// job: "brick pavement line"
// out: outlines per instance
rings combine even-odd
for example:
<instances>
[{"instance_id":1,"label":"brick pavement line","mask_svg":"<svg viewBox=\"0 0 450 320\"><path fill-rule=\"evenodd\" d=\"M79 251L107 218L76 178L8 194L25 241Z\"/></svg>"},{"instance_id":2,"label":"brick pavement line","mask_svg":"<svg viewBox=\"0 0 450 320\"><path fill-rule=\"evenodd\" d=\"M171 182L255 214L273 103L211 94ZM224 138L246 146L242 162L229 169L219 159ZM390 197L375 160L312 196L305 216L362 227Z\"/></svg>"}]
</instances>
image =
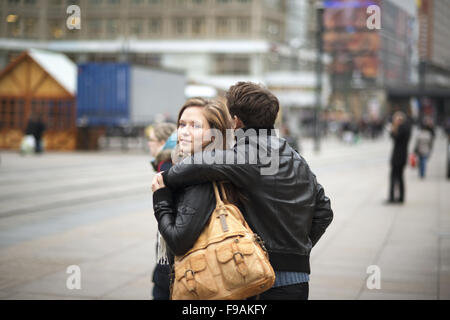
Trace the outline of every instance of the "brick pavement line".
<instances>
[{"instance_id":1,"label":"brick pavement line","mask_svg":"<svg viewBox=\"0 0 450 320\"><path fill-rule=\"evenodd\" d=\"M376 258L373 263L373 264L377 265L379 259L383 251L388 243L397 222L398 216L406 210L408 210L408 208L404 206L401 206L397 208L395 215L395 219L391 224L388 235L387 234L382 246L381 246ZM441 175L437 174L438 179L433 186L434 189L438 189L436 203L437 201L438 212L439 213L435 214L436 224L438 226L437 230L439 230L439 216L441 212L440 194L439 189L442 184ZM441 157L436 155L433 162L428 164L428 168L432 167L434 172L441 172L439 163L441 162ZM421 180L410 180L411 176L416 174L416 172L408 171L405 174L405 179L409 185L413 184L417 185ZM438 257L437 261L438 271L440 265L439 261L440 257L440 250L438 244L435 249L438 250ZM437 283L436 287L439 293L440 282L440 278L438 274L436 274ZM361 296L365 291L365 286L363 285L358 295L359 300ZM395 293L398 295L405 295L405 293ZM381 297L387 293L380 293ZM439 236L435 239L438 241ZM429 173L432 170L428 170Z\"/></svg>"},{"instance_id":2,"label":"brick pavement line","mask_svg":"<svg viewBox=\"0 0 450 320\"><path fill-rule=\"evenodd\" d=\"M74 177L82 179L89 179L93 173L99 174L99 170L92 170L86 169L88 170L75 172L68 171L64 171L56 173L52 173L51 177L46 173L41 173L36 176L32 177L22 175L22 176L15 175L8 180L0 180L0 187L19 185L25 184L29 182L34 180L39 179L38 183L44 184L48 182L54 182L58 183L63 182ZM146 167L142 167L142 169L133 168L133 172L129 170L132 165L128 165L118 170L123 172L130 172L134 176L141 174L144 170L149 169L145 172L152 173L151 168ZM100 175L109 175L117 173L118 169L113 167L110 169L100 171ZM130 176L130 174L123 174L123 176ZM39 168L34 169L39 171Z\"/></svg>"},{"instance_id":3,"label":"brick pavement line","mask_svg":"<svg viewBox=\"0 0 450 320\"><path fill-rule=\"evenodd\" d=\"M149 191L142 187L137 188L135 187L122 191L110 192L103 194L101 198L97 195L86 196L78 198L73 199L69 199L51 202L36 206L26 207L27 208L9 210L9 211L0 212L0 219L13 217L18 215L22 215L31 214L42 211L55 209L62 208L75 205L81 203L91 203L111 199L116 199L131 196L143 194L147 194Z\"/></svg>"},{"instance_id":4,"label":"brick pavement line","mask_svg":"<svg viewBox=\"0 0 450 320\"><path fill-rule=\"evenodd\" d=\"M112 251L100 256L84 261L78 262L78 264L99 261L118 255L122 252L132 248L142 246L142 240L140 239L136 241L117 250ZM26 280L8 287L2 288L2 290L13 290L18 287L26 285L28 283L38 281L50 276L57 274L65 271L64 270L60 271L51 271L34 278L30 280ZM28 291L14 291L18 293L25 292L30 294L34 294L38 295L42 293ZM139 274L139 276L132 279L134 281L139 277L143 276L143 274ZM150 273L151 271L150 269L146 274ZM95 299L99 299L99 297L94 297ZM20 257L18 257L17 260L20 260ZM56 295L54 294L47 294L50 295ZM130 282L128 280L127 284ZM63 232L66 233L68 232Z\"/></svg>"},{"instance_id":5,"label":"brick pavement line","mask_svg":"<svg viewBox=\"0 0 450 320\"><path fill-rule=\"evenodd\" d=\"M20 298L14 298L14 296L17 296L22 294L29 295L33 295L39 297L43 296L46 297L60 297L65 298L69 300L98 300L99 298L94 296L84 295L65 295L60 293L56 294L57 293L51 293L41 292L37 293L32 291L22 290L24 291L13 291L10 295L5 298L1 298L7 300L23 300ZM29 299L32 300L43 300L39 298L35 298L37 299Z\"/></svg>"},{"instance_id":6,"label":"brick pavement line","mask_svg":"<svg viewBox=\"0 0 450 320\"><path fill-rule=\"evenodd\" d=\"M398 210L400 210L398 213L397 211L397 215L401 213L401 211L400 207ZM395 222L393 222L394 224L393 226L395 227ZM386 179L386 181L387 181L387 180ZM398 217L397 216L397 218L398 218Z\"/></svg>"},{"instance_id":7,"label":"brick pavement line","mask_svg":"<svg viewBox=\"0 0 450 320\"><path fill-rule=\"evenodd\" d=\"M132 279L125 283L120 285L113 289L112 289L105 293L99 296L98 299L108 299L105 297L116 291L127 287L129 285L139 279L145 276L149 276L148 278L149 282L153 283L153 281L151 279L151 271L153 270L148 270L150 271L137 275ZM149 283L149 291L151 294L152 285L151 287ZM144 299L147 300L149 299Z\"/></svg>"},{"instance_id":8,"label":"brick pavement line","mask_svg":"<svg viewBox=\"0 0 450 320\"><path fill-rule=\"evenodd\" d=\"M48 181L58 181L66 179L68 177L74 177L83 176L87 177L93 172L99 172L99 168L101 172L110 173L120 171L129 172L131 167L136 174L142 171L141 169L137 170L136 168L148 169L151 172L151 167L146 157L133 159L116 161L119 164L92 164L92 159L86 158L83 163L77 164L77 167L83 167L78 170L73 170L69 167L65 168L52 167L44 168L37 166L35 166L27 171L23 170L23 168L18 168L11 164L0 166L0 171L2 174L0 177L0 186L2 186L19 183L25 183L29 181L38 179L44 183ZM68 159L63 159L60 161L64 161ZM49 173L52 176L49 178Z\"/></svg>"},{"instance_id":9,"label":"brick pavement line","mask_svg":"<svg viewBox=\"0 0 450 320\"><path fill-rule=\"evenodd\" d=\"M399 206L395 211L394 216L391 220L388 231L386 233L384 237L383 241L379 247L371 263L371 265L377 265L382 253L386 247L389 241L391 236L394 229L394 227L399 217L400 211L401 213L401 209ZM356 300L360 300L362 295L364 292L367 286L367 280L371 274L367 274L361 287L356 297Z\"/></svg>"},{"instance_id":10,"label":"brick pavement line","mask_svg":"<svg viewBox=\"0 0 450 320\"><path fill-rule=\"evenodd\" d=\"M40 245L45 245L45 242L51 242L56 240L55 238L67 236L68 234L76 232L77 229L81 229L86 228L86 224L73 229L69 229L57 234L46 235L38 239L27 240L27 241L17 244L13 245L12 247L17 246L24 246L35 245L34 242L39 241L43 241L44 243ZM86 262L97 261L103 259L108 258L115 255L120 252L126 249L130 249L142 245L142 238L134 242L127 245L123 248L109 252L103 255L82 262ZM138 216L142 215L146 215L148 213L144 210L132 214ZM107 220L109 222L112 220L117 219L124 218L119 216L115 216ZM8 247L7 248L1 249L0 252L5 251L11 250L11 247ZM99 225L105 221L97 221L95 224ZM17 257L14 259L18 259L21 257ZM91 224L90 226L92 229L93 227Z\"/></svg>"},{"instance_id":11,"label":"brick pavement line","mask_svg":"<svg viewBox=\"0 0 450 320\"><path fill-rule=\"evenodd\" d=\"M42 211L35 215L23 215L2 219L0 221L0 250L26 241L35 240L47 236L55 235L75 228L88 225L123 215L127 212L144 212L147 216L151 207L152 199L146 195L133 195L122 198L111 200L106 200L84 204L78 204L69 208L65 208L62 213L60 209L55 209ZM34 231L34 228L46 227L50 224L56 223L57 225L49 231L42 233ZM16 230L20 233L26 230L27 234L14 241L14 236L10 237L11 232ZM121 201L126 206L120 209ZM74 221L78 216L82 220ZM12 226L12 230L4 230L8 228Z\"/></svg>"},{"instance_id":12,"label":"brick pavement line","mask_svg":"<svg viewBox=\"0 0 450 320\"><path fill-rule=\"evenodd\" d=\"M0 191L3 186L6 190L0 196L0 200L7 200L13 198L35 196L40 195L44 192L48 192L57 191L64 187L73 190L80 189L84 187L102 183L106 185L112 182L116 182L136 181L142 180L145 176L141 170L131 173L115 174L111 179L111 172L106 171L101 173L95 172L95 178L94 180L91 173L89 176L80 176L78 173L76 180L71 177L66 177L62 180L49 178L45 181L40 180L36 181L33 179L28 179L16 184L17 185L0 186ZM153 175L152 171L147 173L149 176ZM24 186L27 187L24 192ZM49 182L50 186L46 187ZM91 182L95 180L95 184Z\"/></svg>"},{"instance_id":13,"label":"brick pavement line","mask_svg":"<svg viewBox=\"0 0 450 320\"><path fill-rule=\"evenodd\" d=\"M436 281L437 293L437 300L441 300L440 295L441 288L440 284L441 276L441 263L442 265L441 257L442 243L442 239L441 235L438 235L437 239L438 243L437 248L438 253L437 262L437 277Z\"/></svg>"},{"instance_id":14,"label":"brick pavement line","mask_svg":"<svg viewBox=\"0 0 450 320\"><path fill-rule=\"evenodd\" d=\"M338 229L337 229L333 231L335 232L325 239L327 240L321 246L318 251L315 251L314 256L315 257L311 257L311 262L315 262L313 261L317 258L316 257L321 255L321 252L325 251L328 246L333 243L333 240L345 229L346 229L351 222L352 218L356 217L362 210L357 209L362 208L366 206L367 200L372 199L373 195L369 193L364 199L365 200L361 201L359 205L355 207L354 212L349 216L347 218L342 224L340 224ZM377 185L381 185L382 183L381 182Z\"/></svg>"},{"instance_id":15,"label":"brick pavement line","mask_svg":"<svg viewBox=\"0 0 450 320\"><path fill-rule=\"evenodd\" d=\"M441 300L440 295L441 285L440 281L441 277L441 270L442 260L441 256L442 242L442 235L438 233L437 240L437 271L436 284L437 296L437 300ZM441 212L440 203L440 199L438 199L438 204L437 225L437 229L439 232L440 220ZM437 196L440 197L440 191ZM439 187L440 189L440 185L439 183Z\"/></svg>"},{"instance_id":16,"label":"brick pavement line","mask_svg":"<svg viewBox=\"0 0 450 320\"><path fill-rule=\"evenodd\" d=\"M52 275L56 273L55 271L49 271L49 272L33 278L34 279L28 279L21 281L18 283L8 286L2 288L1 290L4 291L12 290L14 291L14 287L15 288L28 284L28 283L40 280L44 278ZM15 291L17 294L18 292L19 291ZM26 292L29 293L33 293L33 292ZM34 294L36 294L36 292L34 292Z\"/></svg>"},{"instance_id":17,"label":"brick pavement line","mask_svg":"<svg viewBox=\"0 0 450 320\"><path fill-rule=\"evenodd\" d=\"M118 160L110 160L106 163L91 163L83 161L69 165L61 165L53 164L50 166L41 167L37 166L29 167L14 167L18 169L14 169L8 172L9 174L32 172L38 169L42 171L42 172L46 171L63 170L67 170L71 171L75 168L80 168L85 169L88 163L88 168L92 168L96 167L103 168L107 166L114 168L118 165L123 164L125 160L122 159ZM56 154L59 156L56 162L64 161L71 158L74 153L69 153L67 154ZM3 170L5 164L2 164L1 169ZM45 153L41 156L46 157Z\"/></svg>"},{"instance_id":18,"label":"brick pavement line","mask_svg":"<svg viewBox=\"0 0 450 320\"><path fill-rule=\"evenodd\" d=\"M441 287L441 270L442 260L441 256L442 246L441 221L442 212L441 201L440 196L441 198L441 192L442 182L439 178L437 188L437 207L438 211L436 217L436 227L437 235L436 239L437 243L437 275L436 280L437 300L441 299L440 295ZM442 156L442 152L437 153L437 155L435 150L434 155L434 160L432 163L428 163L428 174L429 172L430 164L432 164L435 171L442 171L437 169L444 161L440 160L444 157L437 157L438 154ZM442 150L437 145L436 140L433 149ZM444 140L437 137L440 144L444 144ZM444 150L447 148L443 148Z\"/></svg>"},{"instance_id":19,"label":"brick pavement line","mask_svg":"<svg viewBox=\"0 0 450 320\"><path fill-rule=\"evenodd\" d=\"M442 207L442 203L441 196L445 194L445 189L443 193L441 188L445 188L446 183L449 183L447 179L442 181L439 181L438 188L438 203L437 226L437 233L438 231L437 240L438 244L437 245L438 254L437 255L437 279L436 283L437 289L437 300L441 300L441 282L442 272L441 272L443 263L441 254L443 250L442 245L443 239L450 236L450 230L441 230L442 225L441 221L443 220L442 216L446 209ZM443 157L441 157L439 163L444 168L446 167L446 163L444 161ZM446 141L447 140L443 140L442 143L445 147L442 149L446 149ZM436 145L433 147L436 148ZM445 145L444 145L444 141L445 141Z\"/></svg>"},{"instance_id":20,"label":"brick pavement line","mask_svg":"<svg viewBox=\"0 0 450 320\"><path fill-rule=\"evenodd\" d=\"M45 193L55 195L59 193L67 193L71 191L85 191L88 189L101 189L103 186L113 184L119 185L132 184L137 182L142 183L143 181L136 180L144 175L141 173L127 178L118 180L112 179L106 179L92 180L81 183L67 184L58 186L58 185L49 187L45 189L41 188L38 190L36 189L25 192L21 192L18 190L12 193L4 195L0 195L0 201L4 200L19 199L28 199L32 198L41 197ZM148 182L149 185L152 182Z\"/></svg>"}]
</instances>

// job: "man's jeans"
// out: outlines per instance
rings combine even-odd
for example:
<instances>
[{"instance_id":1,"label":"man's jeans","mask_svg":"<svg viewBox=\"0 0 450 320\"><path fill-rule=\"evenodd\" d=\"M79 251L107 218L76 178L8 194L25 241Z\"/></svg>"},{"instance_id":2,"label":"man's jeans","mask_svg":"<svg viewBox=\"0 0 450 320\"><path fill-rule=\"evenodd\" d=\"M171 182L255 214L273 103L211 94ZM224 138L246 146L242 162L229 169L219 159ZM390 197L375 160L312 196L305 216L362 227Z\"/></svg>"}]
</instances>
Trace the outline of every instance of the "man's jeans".
<instances>
[{"instance_id":1,"label":"man's jeans","mask_svg":"<svg viewBox=\"0 0 450 320\"><path fill-rule=\"evenodd\" d=\"M302 283L291 285L272 288L265 292L264 292L258 296L253 297L246 299L248 300L308 300L309 294L309 282L304 282L306 283Z\"/></svg>"}]
</instances>

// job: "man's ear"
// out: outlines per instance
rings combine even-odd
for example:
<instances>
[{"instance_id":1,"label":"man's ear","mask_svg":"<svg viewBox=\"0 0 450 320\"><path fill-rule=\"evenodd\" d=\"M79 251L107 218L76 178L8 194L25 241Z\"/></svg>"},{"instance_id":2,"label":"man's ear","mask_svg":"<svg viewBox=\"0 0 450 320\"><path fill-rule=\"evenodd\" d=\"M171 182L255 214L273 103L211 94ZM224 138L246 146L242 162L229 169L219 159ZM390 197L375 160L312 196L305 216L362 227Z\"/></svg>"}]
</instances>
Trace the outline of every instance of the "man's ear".
<instances>
[{"instance_id":1,"label":"man's ear","mask_svg":"<svg viewBox=\"0 0 450 320\"><path fill-rule=\"evenodd\" d=\"M235 115L233 118L234 128L235 129L239 129L244 127L244 125L242 121Z\"/></svg>"}]
</instances>

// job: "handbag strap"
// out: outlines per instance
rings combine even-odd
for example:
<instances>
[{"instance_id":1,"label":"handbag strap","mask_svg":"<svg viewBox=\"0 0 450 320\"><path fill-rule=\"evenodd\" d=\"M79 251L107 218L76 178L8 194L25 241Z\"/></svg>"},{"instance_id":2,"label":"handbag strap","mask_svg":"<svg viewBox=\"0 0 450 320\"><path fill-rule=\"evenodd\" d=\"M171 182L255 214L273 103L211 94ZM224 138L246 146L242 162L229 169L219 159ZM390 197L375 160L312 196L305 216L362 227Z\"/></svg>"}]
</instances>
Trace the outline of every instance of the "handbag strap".
<instances>
[{"instance_id":1,"label":"handbag strap","mask_svg":"<svg viewBox=\"0 0 450 320\"><path fill-rule=\"evenodd\" d=\"M224 184L225 183L221 182L219 184L221 192L222 192L222 196L225 201L228 201L226 193L224 188Z\"/></svg>"},{"instance_id":2,"label":"handbag strap","mask_svg":"<svg viewBox=\"0 0 450 320\"><path fill-rule=\"evenodd\" d=\"M220 194L217 186L217 182L213 182L213 186L216 199L216 208L219 208L224 209L225 205L220 196ZM235 211L237 215L238 215L240 219L242 224L248 229L251 230L246 221L242 213L239 209ZM222 182L219 182L219 184L224 200L227 200L227 198L225 190ZM221 223L225 224L227 223L223 222Z\"/></svg>"},{"instance_id":3,"label":"handbag strap","mask_svg":"<svg viewBox=\"0 0 450 320\"><path fill-rule=\"evenodd\" d=\"M216 199L216 205L219 206L223 206L224 204L221 197L217 186L217 182L214 181L213 184L214 191ZM219 183L221 189L222 195L225 201L227 200L226 194L222 183Z\"/></svg>"}]
</instances>

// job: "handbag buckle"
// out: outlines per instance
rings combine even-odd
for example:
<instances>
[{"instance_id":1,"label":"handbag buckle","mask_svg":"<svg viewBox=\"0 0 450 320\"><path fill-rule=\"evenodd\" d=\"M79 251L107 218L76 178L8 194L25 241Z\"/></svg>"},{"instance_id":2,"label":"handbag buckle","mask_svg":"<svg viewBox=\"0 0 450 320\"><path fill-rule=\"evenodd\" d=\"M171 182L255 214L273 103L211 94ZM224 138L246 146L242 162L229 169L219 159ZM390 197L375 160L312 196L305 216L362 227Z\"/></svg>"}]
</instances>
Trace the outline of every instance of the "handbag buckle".
<instances>
[{"instance_id":1,"label":"handbag buckle","mask_svg":"<svg viewBox=\"0 0 450 320\"><path fill-rule=\"evenodd\" d=\"M242 253L240 252L236 252L233 254L233 258L236 263L236 264L240 264L240 263L244 262L244 257ZM236 258L237 255L240 255L241 259L240 257L239 262Z\"/></svg>"},{"instance_id":2,"label":"handbag buckle","mask_svg":"<svg viewBox=\"0 0 450 320\"><path fill-rule=\"evenodd\" d=\"M188 280L192 280L194 279L195 271L191 270L193 269L189 269L185 271L184 275L187 281ZM191 277L188 277L188 272L190 272L191 273Z\"/></svg>"}]
</instances>

